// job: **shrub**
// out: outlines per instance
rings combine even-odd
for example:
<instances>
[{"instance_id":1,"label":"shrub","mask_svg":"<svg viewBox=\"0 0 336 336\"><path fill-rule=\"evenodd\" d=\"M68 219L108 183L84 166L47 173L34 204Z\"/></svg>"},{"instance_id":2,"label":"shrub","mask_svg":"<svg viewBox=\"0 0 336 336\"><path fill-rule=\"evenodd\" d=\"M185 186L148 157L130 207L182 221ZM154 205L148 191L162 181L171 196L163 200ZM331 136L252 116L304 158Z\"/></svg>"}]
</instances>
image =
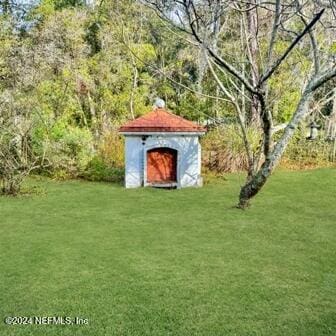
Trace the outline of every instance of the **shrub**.
<instances>
[{"instance_id":1,"label":"shrub","mask_svg":"<svg viewBox=\"0 0 336 336\"><path fill-rule=\"evenodd\" d=\"M38 129L35 133L34 142L39 145L35 147L35 151L44 156L49 162L47 173L53 177L61 180L78 177L85 168L94 155L93 138L90 130L83 128L60 124L56 124L48 135L40 132Z\"/></svg>"},{"instance_id":2,"label":"shrub","mask_svg":"<svg viewBox=\"0 0 336 336\"><path fill-rule=\"evenodd\" d=\"M302 169L322 167L328 167L334 164L330 161L330 156L332 148L332 143L326 140L320 136L315 140L311 141L306 139L307 136L305 127L300 127L296 132L292 140L289 144L281 161L281 166L286 168L293 169Z\"/></svg>"},{"instance_id":3,"label":"shrub","mask_svg":"<svg viewBox=\"0 0 336 336\"><path fill-rule=\"evenodd\" d=\"M82 175L82 177L88 180L93 181L117 182L119 183L123 181L124 177L124 169L119 167L114 167L110 166L100 157L96 156L89 162L85 170Z\"/></svg>"},{"instance_id":4,"label":"shrub","mask_svg":"<svg viewBox=\"0 0 336 336\"><path fill-rule=\"evenodd\" d=\"M119 168L124 168L124 143L123 139L118 133L114 130L107 133L103 136L101 141L98 147L98 156L109 166Z\"/></svg>"},{"instance_id":5,"label":"shrub","mask_svg":"<svg viewBox=\"0 0 336 336\"><path fill-rule=\"evenodd\" d=\"M219 173L228 172L236 172L246 170L248 163L245 148L240 133L239 126L234 124L227 125L218 127L208 132L202 140L202 156L203 166L207 172L207 170ZM255 149L258 145L258 133L251 127L248 131L248 135L251 145Z\"/></svg>"},{"instance_id":6,"label":"shrub","mask_svg":"<svg viewBox=\"0 0 336 336\"><path fill-rule=\"evenodd\" d=\"M102 136L102 140L98 146L96 154L89 162L81 175L85 179L93 181L118 182L119 183L123 181L124 177L124 144L123 140L119 134L115 131L111 131Z\"/></svg>"},{"instance_id":7,"label":"shrub","mask_svg":"<svg viewBox=\"0 0 336 336\"><path fill-rule=\"evenodd\" d=\"M233 124L218 127L208 132L202 139L202 154L203 168L205 173L213 173L220 174L230 172L246 171L248 163L244 145L240 133L239 125ZM306 128L302 126L297 130L295 135L289 144L279 166L291 169L302 169L324 167L336 165L330 161L333 143L325 140L321 137L313 141L307 140ZM251 128L247 129L249 140L254 151L259 147L259 138L257 130ZM281 136L280 131L275 137L275 141Z\"/></svg>"}]
</instances>

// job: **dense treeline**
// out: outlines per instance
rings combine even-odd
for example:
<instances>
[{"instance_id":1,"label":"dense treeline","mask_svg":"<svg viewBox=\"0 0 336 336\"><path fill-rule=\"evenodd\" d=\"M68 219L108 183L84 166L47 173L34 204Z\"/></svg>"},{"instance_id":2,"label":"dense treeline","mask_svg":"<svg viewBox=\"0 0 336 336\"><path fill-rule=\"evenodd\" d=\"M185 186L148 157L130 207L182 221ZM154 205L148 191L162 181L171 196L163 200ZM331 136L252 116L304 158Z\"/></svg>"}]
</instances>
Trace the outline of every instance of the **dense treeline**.
<instances>
[{"instance_id":1,"label":"dense treeline","mask_svg":"<svg viewBox=\"0 0 336 336\"><path fill-rule=\"evenodd\" d=\"M241 169L245 164L234 163L235 159L244 162L235 110L231 103L222 96L217 83L213 79L208 65L201 51L141 1L132 0L114 1L48 0L30 1L1 0L0 5L0 152L0 174L3 181L3 191L13 193L18 191L22 178L34 170L61 178L81 176L91 179L118 180L122 177L123 157L122 141L116 133L117 127L126 120L144 114L150 110L156 97L163 98L171 110L187 118L205 123L228 125L213 130L205 141L205 148L209 151L229 151L230 166ZM276 123L287 123L300 96L300 82L304 80L305 73L307 45L303 44L282 67L272 79L269 93L273 98L272 112ZM330 82L317 93L313 113L308 118L320 121L332 113L333 103L330 93L334 83ZM258 147L260 140L254 130L259 126L253 115L253 99L241 102L252 145ZM224 51L238 49L239 40L235 32L237 18L231 17L226 24L231 28L226 31L219 47ZM223 73L221 79L229 89L238 85ZM280 40L274 48L280 54L288 45L288 41ZM229 171L214 164L207 161L207 168ZM336 45L328 42L325 47L335 54ZM295 80L288 81L289 73L295 73ZM259 29L267 29L267 21ZM245 55L240 55L239 62L243 62ZM253 69L246 67L246 73L251 73ZM226 161L225 156L217 161Z\"/></svg>"}]
</instances>

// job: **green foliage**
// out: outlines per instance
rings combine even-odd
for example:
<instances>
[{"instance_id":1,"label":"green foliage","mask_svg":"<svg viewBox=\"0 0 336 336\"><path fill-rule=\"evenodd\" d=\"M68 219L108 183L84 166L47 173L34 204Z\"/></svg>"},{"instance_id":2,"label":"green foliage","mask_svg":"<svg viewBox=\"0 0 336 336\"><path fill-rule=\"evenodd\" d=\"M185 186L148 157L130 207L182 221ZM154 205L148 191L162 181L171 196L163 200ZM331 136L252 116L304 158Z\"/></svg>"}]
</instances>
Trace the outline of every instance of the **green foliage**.
<instances>
[{"instance_id":1,"label":"green foliage","mask_svg":"<svg viewBox=\"0 0 336 336\"><path fill-rule=\"evenodd\" d=\"M86 4L85 0L53 0L55 8L55 9L59 10L67 7L71 7L82 6Z\"/></svg>"},{"instance_id":2,"label":"green foliage","mask_svg":"<svg viewBox=\"0 0 336 336\"><path fill-rule=\"evenodd\" d=\"M124 178L124 142L122 138L116 131L112 131L105 134L97 149L96 154L88 163L80 177L93 181L120 182L122 182Z\"/></svg>"},{"instance_id":3,"label":"green foliage","mask_svg":"<svg viewBox=\"0 0 336 336\"><path fill-rule=\"evenodd\" d=\"M101 157L96 156L89 162L87 166L83 172L81 176L88 180L92 181L96 181L115 182L122 183L124 179L124 168L114 167L109 166Z\"/></svg>"},{"instance_id":4,"label":"green foliage","mask_svg":"<svg viewBox=\"0 0 336 336\"><path fill-rule=\"evenodd\" d=\"M296 131L295 135L292 139L287 148L284 156L281 163L283 167L294 169L307 169L321 167L335 166L335 163L330 162L330 156L332 149L333 144L329 141L327 141L321 136L316 139L317 140L311 141L306 139L308 129L302 126Z\"/></svg>"},{"instance_id":5,"label":"green foliage","mask_svg":"<svg viewBox=\"0 0 336 336\"><path fill-rule=\"evenodd\" d=\"M33 20L36 19L42 20L51 15L54 14L55 10L55 1L53 0L41 0L39 4L39 5L32 9L29 15Z\"/></svg>"},{"instance_id":6,"label":"green foliage","mask_svg":"<svg viewBox=\"0 0 336 336\"><path fill-rule=\"evenodd\" d=\"M114 130L107 133L102 137L102 140L99 145L97 151L99 156L109 165L120 168L124 168L124 141L123 137Z\"/></svg>"},{"instance_id":7,"label":"green foliage","mask_svg":"<svg viewBox=\"0 0 336 336\"><path fill-rule=\"evenodd\" d=\"M195 78L196 61L183 44L170 36L164 29L162 23L146 8L132 1L117 3L102 3L98 9L82 6L82 1L50 0L42 0L27 14L32 23L28 35L17 38L9 21L2 23L1 38L3 48L0 52L0 74L11 79L17 83L17 69L10 68L12 63L21 64L21 59L25 60L18 72L22 81L21 98L15 100L25 105L23 109L31 111L35 123L32 133L32 143L35 153L44 156L49 163L48 171L58 178L80 176L95 154L108 167L122 168L123 164L123 149L120 139L113 137L107 141L105 135L115 126L134 116L140 116L151 110L154 98L158 96L163 97L175 112L190 119L199 119L199 110L206 111L211 105L211 101L201 101L187 91L167 80L154 69L161 66L171 77L188 85L188 81ZM13 87L13 83L0 82L4 89ZM18 55L14 62L9 58L12 54ZM111 148L118 148L118 154L112 153ZM99 151L93 154L94 147Z\"/></svg>"},{"instance_id":8,"label":"green foliage","mask_svg":"<svg viewBox=\"0 0 336 336\"><path fill-rule=\"evenodd\" d=\"M96 53L100 52L102 47L101 42L98 35L100 30L101 25L99 21L89 22L87 29L86 40L91 47L91 55L95 55Z\"/></svg>"},{"instance_id":9,"label":"green foliage","mask_svg":"<svg viewBox=\"0 0 336 336\"><path fill-rule=\"evenodd\" d=\"M287 64L282 66L282 71L278 71L269 81L270 90L274 96L274 101L272 111L275 120L279 123L287 122L292 116L295 110L301 96L300 87L300 80L302 80L299 76L293 79L290 75L292 68L291 64ZM304 66L304 61L301 59L300 63L303 68ZM305 73L302 69L302 74Z\"/></svg>"},{"instance_id":10,"label":"green foliage","mask_svg":"<svg viewBox=\"0 0 336 336\"><path fill-rule=\"evenodd\" d=\"M214 173L218 176L226 172L232 172L243 171L247 169L248 164L246 152L238 125L231 124L216 128L208 132L202 139L202 154L203 166L206 173L211 175ZM306 169L335 166L335 163L331 162L331 155L333 143L320 137L313 141L306 140L308 129L302 125L297 131L288 146L280 164L282 168L297 169ZM260 136L257 130L251 127L247 129L247 135L253 152L258 151L260 144ZM280 138L281 131L274 138L274 142Z\"/></svg>"},{"instance_id":11,"label":"green foliage","mask_svg":"<svg viewBox=\"0 0 336 336\"><path fill-rule=\"evenodd\" d=\"M137 56L135 57L134 55L134 60L136 64L136 66L140 69L144 69L147 63L151 64L154 60L155 61L157 56L156 53L155 49L153 45L149 43L134 43L129 46L130 48L130 52Z\"/></svg>"},{"instance_id":12,"label":"green foliage","mask_svg":"<svg viewBox=\"0 0 336 336\"><path fill-rule=\"evenodd\" d=\"M47 134L44 131L43 127L38 128L37 127L32 139L35 145L35 151L46 158L50 164L48 170L51 175L57 178L63 179L67 177L76 177L84 170L88 163L94 155L93 140L92 134L89 130L69 125L63 122L57 122Z\"/></svg>"},{"instance_id":13,"label":"green foliage","mask_svg":"<svg viewBox=\"0 0 336 336\"><path fill-rule=\"evenodd\" d=\"M295 88L296 89L290 90L286 89L281 98L278 102L277 104L274 104L273 113L276 119L279 123L282 122L288 122L292 116L295 110L301 96L299 90Z\"/></svg>"},{"instance_id":14,"label":"green foliage","mask_svg":"<svg viewBox=\"0 0 336 336\"><path fill-rule=\"evenodd\" d=\"M213 96L222 96L208 68L202 69L199 48L193 46L183 39L177 38L155 14L140 2L131 0L119 1L103 1L97 6L86 5L84 0L41 0L27 7L20 24L13 15L0 15L0 105L3 110L14 111L19 115L30 115L33 123L31 144L35 153L49 160L48 170L60 178L79 176L95 156L108 167L121 169L123 165L123 149L120 138L113 136L107 142L106 134L113 133L117 126L131 118L143 115L151 110L154 98L158 96L166 100L167 107L177 114L191 120L200 121L212 118L236 118L233 105L222 100L207 98L197 92ZM275 124L288 121L292 115L300 96L301 83L308 74L310 63L307 58L310 53L307 43L302 42L281 65L269 82L269 92ZM205 152L218 151L222 153L217 157L214 169L221 171L238 170L246 164L239 128L235 126L230 126L222 130L211 132L203 139ZM239 70L246 61L246 55L242 54L240 43L232 43L239 40L239 22L234 15L227 23L230 29L223 31L218 45L219 51ZM275 43L274 59L282 55L289 45L291 39L285 34ZM237 85L227 73L218 71L219 76L229 91L235 92ZM259 136L252 128L248 132L254 150L259 146ZM260 48L261 58L266 57L268 44L266 39L260 38ZM321 51L331 53L334 49L333 41L328 41ZM290 28L294 30L303 29L300 20ZM249 114L250 102L245 99L246 113ZM316 39L325 39L325 35L319 35L317 30ZM251 69L246 67L246 77ZM20 28L24 22L24 31Z\"/></svg>"},{"instance_id":15,"label":"green foliage","mask_svg":"<svg viewBox=\"0 0 336 336\"><path fill-rule=\"evenodd\" d=\"M330 47L330 51L332 54L336 54L336 42L333 42Z\"/></svg>"},{"instance_id":16,"label":"green foliage","mask_svg":"<svg viewBox=\"0 0 336 336\"><path fill-rule=\"evenodd\" d=\"M216 173L231 172L243 171L247 169L248 164L246 151L240 132L239 126L233 124L216 128L208 132L202 139L203 161L203 165L205 169ZM259 145L259 134L252 128L248 128L247 131L252 150L256 151Z\"/></svg>"}]
</instances>

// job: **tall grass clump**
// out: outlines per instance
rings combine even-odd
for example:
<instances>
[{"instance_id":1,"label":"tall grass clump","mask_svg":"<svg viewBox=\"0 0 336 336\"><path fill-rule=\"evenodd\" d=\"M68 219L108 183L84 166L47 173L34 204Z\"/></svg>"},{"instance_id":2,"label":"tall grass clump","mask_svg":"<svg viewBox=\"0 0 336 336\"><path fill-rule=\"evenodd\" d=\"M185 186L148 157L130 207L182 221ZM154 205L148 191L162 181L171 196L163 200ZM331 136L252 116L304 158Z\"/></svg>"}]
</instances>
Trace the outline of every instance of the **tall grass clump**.
<instances>
[{"instance_id":1,"label":"tall grass clump","mask_svg":"<svg viewBox=\"0 0 336 336\"><path fill-rule=\"evenodd\" d=\"M246 171L248 167L248 162L245 148L238 125L230 124L214 128L207 133L202 139L202 160L204 172L218 174L224 173ZM335 166L336 164L332 158L333 142L325 140L322 134L315 140L307 140L307 130L303 125L297 131L291 142L289 144L279 166L288 169L297 169L295 170ZM250 127L247 130L248 137L252 148L255 153L260 145L261 141L256 128ZM273 137L275 142L281 136L281 131Z\"/></svg>"},{"instance_id":2,"label":"tall grass clump","mask_svg":"<svg viewBox=\"0 0 336 336\"><path fill-rule=\"evenodd\" d=\"M121 136L117 133L118 132L114 130L107 133L102 137L102 141L99 143L95 156L91 159L83 173L82 177L88 180L94 181L117 182L121 182L124 177L124 142Z\"/></svg>"},{"instance_id":3,"label":"tall grass clump","mask_svg":"<svg viewBox=\"0 0 336 336\"><path fill-rule=\"evenodd\" d=\"M234 124L227 125L222 125L211 130L201 139L202 145L203 166L206 172L210 171L216 173L237 172L242 171L247 169L248 163L246 152L240 131L239 126ZM259 144L259 139L257 131L250 127L247 131L249 140L253 149L257 148Z\"/></svg>"},{"instance_id":4,"label":"tall grass clump","mask_svg":"<svg viewBox=\"0 0 336 336\"><path fill-rule=\"evenodd\" d=\"M296 170L335 166L336 162L333 162L332 158L333 142L326 140L322 134L317 139L313 140L307 140L307 129L302 126L296 131L295 135L292 140L289 144L281 161L281 166L288 169L294 169Z\"/></svg>"}]
</instances>

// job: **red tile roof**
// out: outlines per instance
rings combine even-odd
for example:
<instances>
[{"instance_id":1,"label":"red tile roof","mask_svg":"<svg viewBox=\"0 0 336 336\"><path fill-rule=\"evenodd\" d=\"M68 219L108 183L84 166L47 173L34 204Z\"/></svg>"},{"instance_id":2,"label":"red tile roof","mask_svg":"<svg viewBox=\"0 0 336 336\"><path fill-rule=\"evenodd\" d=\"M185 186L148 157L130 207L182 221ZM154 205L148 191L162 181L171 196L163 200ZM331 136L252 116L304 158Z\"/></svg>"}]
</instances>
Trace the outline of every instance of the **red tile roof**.
<instances>
[{"instance_id":1,"label":"red tile roof","mask_svg":"<svg viewBox=\"0 0 336 336\"><path fill-rule=\"evenodd\" d=\"M119 132L180 132L205 132L206 130L204 127L169 112L163 108L155 108L153 111L143 116L129 122L119 128Z\"/></svg>"}]
</instances>

